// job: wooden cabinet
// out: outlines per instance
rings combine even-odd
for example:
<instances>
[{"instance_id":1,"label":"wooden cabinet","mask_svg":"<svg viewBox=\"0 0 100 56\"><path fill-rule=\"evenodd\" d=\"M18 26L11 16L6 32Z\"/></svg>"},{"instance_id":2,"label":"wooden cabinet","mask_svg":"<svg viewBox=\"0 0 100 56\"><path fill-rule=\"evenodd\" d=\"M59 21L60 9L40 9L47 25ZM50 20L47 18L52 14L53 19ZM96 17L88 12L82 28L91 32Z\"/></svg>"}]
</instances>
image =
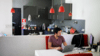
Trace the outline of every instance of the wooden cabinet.
<instances>
[{"instance_id":1,"label":"wooden cabinet","mask_svg":"<svg viewBox=\"0 0 100 56\"><path fill-rule=\"evenodd\" d=\"M37 18L44 19L48 19L48 8L46 7L44 8L38 8L38 15L39 15L41 16Z\"/></svg>"},{"instance_id":2,"label":"wooden cabinet","mask_svg":"<svg viewBox=\"0 0 100 56\"><path fill-rule=\"evenodd\" d=\"M73 19L70 17L69 18L70 9L72 13L72 3L71 5L69 4L64 3L63 5L65 9L64 15L64 19L69 20Z\"/></svg>"},{"instance_id":3,"label":"wooden cabinet","mask_svg":"<svg viewBox=\"0 0 100 56\"><path fill-rule=\"evenodd\" d=\"M28 18L29 13L30 14L32 19L48 19L48 8L47 7L43 8L40 8L36 6L24 6L24 18Z\"/></svg>"},{"instance_id":4,"label":"wooden cabinet","mask_svg":"<svg viewBox=\"0 0 100 56\"><path fill-rule=\"evenodd\" d=\"M24 18L26 18L27 19L29 14L30 14L32 19L34 19L37 14L38 16L38 10L37 6L24 6Z\"/></svg>"},{"instance_id":5,"label":"wooden cabinet","mask_svg":"<svg viewBox=\"0 0 100 56\"><path fill-rule=\"evenodd\" d=\"M50 13L49 12L48 19L55 19L55 15Z\"/></svg>"}]
</instances>

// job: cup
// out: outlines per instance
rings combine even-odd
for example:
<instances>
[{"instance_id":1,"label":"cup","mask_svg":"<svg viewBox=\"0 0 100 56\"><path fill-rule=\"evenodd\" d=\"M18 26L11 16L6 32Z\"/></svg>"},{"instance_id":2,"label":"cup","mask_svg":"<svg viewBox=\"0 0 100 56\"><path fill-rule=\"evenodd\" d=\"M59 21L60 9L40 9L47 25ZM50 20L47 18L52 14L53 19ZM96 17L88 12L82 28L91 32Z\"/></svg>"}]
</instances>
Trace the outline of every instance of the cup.
<instances>
[{"instance_id":1,"label":"cup","mask_svg":"<svg viewBox=\"0 0 100 56\"><path fill-rule=\"evenodd\" d=\"M98 52L100 52L100 46L99 44L97 51Z\"/></svg>"},{"instance_id":2,"label":"cup","mask_svg":"<svg viewBox=\"0 0 100 56\"><path fill-rule=\"evenodd\" d=\"M95 52L95 49L91 49L92 52Z\"/></svg>"},{"instance_id":3,"label":"cup","mask_svg":"<svg viewBox=\"0 0 100 56\"><path fill-rule=\"evenodd\" d=\"M39 33L41 36L43 32L39 32Z\"/></svg>"}]
</instances>

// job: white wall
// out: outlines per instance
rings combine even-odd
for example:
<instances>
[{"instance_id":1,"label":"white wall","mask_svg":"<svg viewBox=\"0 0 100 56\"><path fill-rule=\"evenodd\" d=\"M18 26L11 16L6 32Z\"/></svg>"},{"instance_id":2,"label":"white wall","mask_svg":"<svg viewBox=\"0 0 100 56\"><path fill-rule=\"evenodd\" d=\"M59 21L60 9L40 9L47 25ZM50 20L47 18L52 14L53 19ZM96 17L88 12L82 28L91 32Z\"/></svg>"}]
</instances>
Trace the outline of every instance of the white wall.
<instances>
[{"instance_id":1,"label":"white wall","mask_svg":"<svg viewBox=\"0 0 100 56\"><path fill-rule=\"evenodd\" d=\"M90 35L91 32L93 34L95 39L94 40L95 43L99 41L100 39L100 24L99 26L100 22L99 24L100 20L100 0L71 0L73 4L73 8L72 9L73 13L72 16L73 14L72 19L82 19L80 20L85 19L86 23L85 21L85 33L89 35ZM70 0L66 0L66 3L70 3Z\"/></svg>"},{"instance_id":2,"label":"white wall","mask_svg":"<svg viewBox=\"0 0 100 56\"><path fill-rule=\"evenodd\" d=\"M0 0L0 32L5 33L9 35L13 34L12 33L12 15L11 11L12 5L12 0Z\"/></svg>"},{"instance_id":3,"label":"white wall","mask_svg":"<svg viewBox=\"0 0 100 56\"><path fill-rule=\"evenodd\" d=\"M94 38L95 42L95 43L99 41L100 39L100 24L99 26L100 22L100 0L84 0L84 17L86 21L86 33L90 34L91 33L94 35L95 39ZM90 1L91 1L91 2L90 3Z\"/></svg>"}]
</instances>

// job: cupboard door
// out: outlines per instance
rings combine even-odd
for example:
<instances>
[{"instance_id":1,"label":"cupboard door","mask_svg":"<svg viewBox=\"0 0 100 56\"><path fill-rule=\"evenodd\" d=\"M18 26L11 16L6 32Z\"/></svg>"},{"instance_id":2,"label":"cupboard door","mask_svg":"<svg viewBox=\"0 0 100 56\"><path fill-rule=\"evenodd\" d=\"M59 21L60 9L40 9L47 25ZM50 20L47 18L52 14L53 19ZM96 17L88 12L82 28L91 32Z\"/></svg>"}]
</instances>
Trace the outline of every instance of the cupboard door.
<instances>
[{"instance_id":1,"label":"cupboard door","mask_svg":"<svg viewBox=\"0 0 100 56\"><path fill-rule=\"evenodd\" d=\"M65 9L64 15L64 19L69 20L71 20L71 17L69 17L70 10L72 13L72 3L71 5L69 4L64 3L63 5Z\"/></svg>"},{"instance_id":2,"label":"cupboard door","mask_svg":"<svg viewBox=\"0 0 100 56\"><path fill-rule=\"evenodd\" d=\"M34 19L37 14L38 16L38 10L37 6L24 6L24 18L26 18L27 19L29 14L30 14L32 19Z\"/></svg>"},{"instance_id":3,"label":"cupboard door","mask_svg":"<svg viewBox=\"0 0 100 56\"><path fill-rule=\"evenodd\" d=\"M48 9L47 7L44 8L38 8L38 15L40 15L40 17L38 18L43 19L48 19L48 12L49 14Z\"/></svg>"}]
</instances>

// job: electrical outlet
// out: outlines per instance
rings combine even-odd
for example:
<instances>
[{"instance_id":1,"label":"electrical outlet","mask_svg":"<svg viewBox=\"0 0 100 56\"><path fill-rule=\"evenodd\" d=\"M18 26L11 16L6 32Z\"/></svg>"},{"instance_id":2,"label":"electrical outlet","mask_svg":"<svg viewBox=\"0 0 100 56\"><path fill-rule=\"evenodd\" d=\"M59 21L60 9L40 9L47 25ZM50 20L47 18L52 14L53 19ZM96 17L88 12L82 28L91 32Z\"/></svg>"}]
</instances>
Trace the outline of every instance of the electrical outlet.
<instances>
[{"instance_id":1,"label":"electrical outlet","mask_svg":"<svg viewBox=\"0 0 100 56\"><path fill-rule=\"evenodd\" d=\"M11 25L6 25L6 28L11 28L13 26Z\"/></svg>"}]
</instances>

